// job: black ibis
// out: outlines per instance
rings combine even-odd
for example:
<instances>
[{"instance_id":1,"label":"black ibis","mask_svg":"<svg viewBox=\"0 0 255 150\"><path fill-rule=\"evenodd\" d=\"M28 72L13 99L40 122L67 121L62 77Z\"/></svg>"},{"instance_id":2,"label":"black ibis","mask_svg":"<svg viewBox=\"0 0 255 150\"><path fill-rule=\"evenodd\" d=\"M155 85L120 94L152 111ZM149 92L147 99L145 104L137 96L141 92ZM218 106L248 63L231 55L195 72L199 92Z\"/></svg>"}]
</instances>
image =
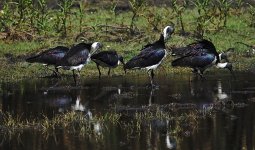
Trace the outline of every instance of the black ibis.
<instances>
[{"instance_id":1,"label":"black ibis","mask_svg":"<svg viewBox=\"0 0 255 150\"><path fill-rule=\"evenodd\" d=\"M122 63L124 67L124 64L125 66L123 58L120 54L119 56L115 50L110 50L108 51L103 51L95 54L91 56L91 60L95 62L96 63L99 74L99 78L101 75L101 74L99 66L106 67L110 68L109 69L108 71L108 75L109 77L110 73L111 68L115 68L121 63Z\"/></svg>"},{"instance_id":2,"label":"black ibis","mask_svg":"<svg viewBox=\"0 0 255 150\"><path fill-rule=\"evenodd\" d=\"M172 56L176 56L181 57L186 56L193 51L198 50L198 51L202 49L208 49L212 50L214 47L215 49L215 47L212 42L209 41L204 39L199 41L198 41L190 44L186 46L177 48L172 48ZM229 62L228 58L228 54L229 52L234 50L234 48L231 48L227 49L226 53L224 52L219 54L219 57L220 61L223 60L227 61L228 62Z\"/></svg>"},{"instance_id":3,"label":"black ibis","mask_svg":"<svg viewBox=\"0 0 255 150\"><path fill-rule=\"evenodd\" d=\"M69 50L69 48L62 46L56 46L58 47L51 48L48 50L42 52L34 56L27 58L26 61L30 63L41 63L48 69L49 69L48 66L51 65L55 66L55 70L53 70L53 74L57 76L58 76L58 70L57 66L56 66L58 62L62 59Z\"/></svg>"},{"instance_id":4,"label":"black ibis","mask_svg":"<svg viewBox=\"0 0 255 150\"><path fill-rule=\"evenodd\" d=\"M163 34L160 35L160 39L157 41L151 44L146 45L137 56L134 57L130 60L124 65L124 69L146 69L150 78L152 87L155 86L153 82L154 74L153 70L154 70L161 64L162 60L166 57L167 53L165 45L165 41L171 36L174 31L174 28L170 26L164 27Z\"/></svg>"},{"instance_id":5,"label":"black ibis","mask_svg":"<svg viewBox=\"0 0 255 150\"><path fill-rule=\"evenodd\" d=\"M80 76L80 72L84 65L86 65L90 60L90 56L100 48L101 48L102 44L98 42L93 42L95 43L80 43L72 47L71 48L61 60L58 64L58 68L62 68L66 70L72 70L73 72L73 77L76 85L76 79L75 70L79 71L78 72L78 76Z\"/></svg>"},{"instance_id":6,"label":"black ibis","mask_svg":"<svg viewBox=\"0 0 255 150\"><path fill-rule=\"evenodd\" d=\"M227 57L222 54L218 54L215 47L213 43L207 40L203 39L203 40L193 43L185 47L179 48L178 53L179 57L180 55L181 57L176 59L172 62L172 66L188 67L193 68L193 72L198 73L203 79L203 72L208 68L214 65L218 68L227 68L232 74L233 76L232 64L228 62L224 63L220 63L221 59L225 57Z\"/></svg>"}]
</instances>

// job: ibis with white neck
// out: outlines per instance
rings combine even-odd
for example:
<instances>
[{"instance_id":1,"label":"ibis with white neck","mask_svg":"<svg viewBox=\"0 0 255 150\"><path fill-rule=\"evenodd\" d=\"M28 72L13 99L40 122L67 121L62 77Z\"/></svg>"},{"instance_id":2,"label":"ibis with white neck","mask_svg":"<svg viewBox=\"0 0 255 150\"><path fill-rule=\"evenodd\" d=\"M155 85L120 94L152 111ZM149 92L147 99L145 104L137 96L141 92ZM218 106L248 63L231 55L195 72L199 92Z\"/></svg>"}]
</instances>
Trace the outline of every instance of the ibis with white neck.
<instances>
[{"instance_id":1,"label":"ibis with white neck","mask_svg":"<svg viewBox=\"0 0 255 150\"><path fill-rule=\"evenodd\" d=\"M213 43L209 41L204 39L204 40L199 41L191 44L185 47L179 48L178 55L181 55L181 57L176 59L172 62L172 66L175 67L179 66L180 67L188 67L193 68L194 72L199 74L203 79L203 74L206 69L215 65L218 68L227 68L232 74L233 76L232 64L228 62L224 63L220 63L220 62L224 55L218 53Z\"/></svg>"},{"instance_id":2,"label":"ibis with white neck","mask_svg":"<svg viewBox=\"0 0 255 150\"><path fill-rule=\"evenodd\" d=\"M90 44L84 43L80 43L72 47L61 60L58 64L58 68L62 68L66 70L72 70L73 72L73 77L76 84L76 76L74 71L77 70L78 72L78 76L80 76L80 72L83 67L90 61L90 58L91 54L95 53L102 45L98 42L93 42L95 43L88 43Z\"/></svg>"},{"instance_id":3,"label":"ibis with white neck","mask_svg":"<svg viewBox=\"0 0 255 150\"><path fill-rule=\"evenodd\" d=\"M153 71L160 65L167 54L166 50L165 41L171 36L174 31L174 29L172 26L168 26L164 28L163 33L162 35L161 33L159 40L151 44L146 45L140 52L139 54L131 59L125 64L124 69L146 69L150 78L152 87L155 86L153 82L154 77L154 73Z\"/></svg>"}]
</instances>

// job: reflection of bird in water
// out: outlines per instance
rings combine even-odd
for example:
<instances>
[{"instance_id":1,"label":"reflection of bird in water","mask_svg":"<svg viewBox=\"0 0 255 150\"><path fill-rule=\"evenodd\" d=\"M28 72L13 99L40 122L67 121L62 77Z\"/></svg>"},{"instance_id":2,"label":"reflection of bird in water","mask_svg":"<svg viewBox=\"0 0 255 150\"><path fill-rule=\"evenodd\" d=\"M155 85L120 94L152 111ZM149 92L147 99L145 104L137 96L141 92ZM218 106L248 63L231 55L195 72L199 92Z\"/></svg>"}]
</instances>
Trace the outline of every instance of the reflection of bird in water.
<instances>
[{"instance_id":1,"label":"reflection of bird in water","mask_svg":"<svg viewBox=\"0 0 255 150\"><path fill-rule=\"evenodd\" d=\"M75 104L71 106L71 109L75 111L85 111L85 107L81 102L80 95L78 95L76 101L75 99Z\"/></svg>"},{"instance_id":2,"label":"reflection of bird in water","mask_svg":"<svg viewBox=\"0 0 255 150\"><path fill-rule=\"evenodd\" d=\"M213 93L212 98L213 98L213 102L209 104L203 104L203 113L205 114L209 112L214 109L220 110L223 111L229 111L228 109L233 107L233 103L234 104L232 100L231 99L228 94L223 91L222 84L221 80L218 80L217 83L216 89L216 93Z\"/></svg>"},{"instance_id":3,"label":"reflection of bird in water","mask_svg":"<svg viewBox=\"0 0 255 150\"><path fill-rule=\"evenodd\" d=\"M84 110L85 116L84 117L88 120L91 125L92 125L94 133L98 134L96 135L101 135L102 133L102 127L99 121L97 121L93 120L93 116L92 112L88 109L87 110L84 106L84 108L85 112Z\"/></svg>"},{"instance_id":4,"label":"reflection of bird in water","mask_svg":"<svg viewBox=\"0 0 255 150\"><path fill-rule=\"evenodd\" d=\"M95 95L93 99L96 100L103 100L105 101L106 99L113 98L113 97L115 94L120 95L121 93L121 85L120 85L116 87L104 87L100 88L100 91L102 92L98 93L97 93L96 97Z\"/></svg>"},{"instance_id":5,"label":"reflection of bird in water","mask_svg":"<svg viewBox=\"0 0 255 150\"><path fill-rule=\"evenodd\" d=\"M166 135L165 139L165 143L167 148L173 150L171 149L176 149L177 144L175 139L174 139L171 137L170 136L168 131L169 129L169 120L165 120L155 119L156 120L152 120L150 124L151 124L151 128L156 132L158 133L162 133Z\"/></svg>"},{"instance_id":6,"label":"reflection of bird in water","mask_svg":"<svg viewBox=\"0 0 255 150\"><path fill-rule=\"evenodd\" d=\"M71 97L66 95L61 95L63 96L59 96L52 98L47 98L47 101L51 107L56 107L58 108L58 112L62 112L69 107L71 102L72 102L72 98Z\"/></svg>"},{"instance_id":7,"label":"reflection of bird in water","mask_svg":"<svg viewBox=\"0 0 255 150\"><path fill-rule=\"evenodd\" d=\"M93 125L93 129L94 133L98 134L96 135L101 135L102 133L102 127L99 121L95 121L90 123ZM92 121L93 120L93 116L91 111L89 110L86 111L88 112L84 115L89 118L87 119L90 121Z\"/></svg>"},{"instance_id":8,"label":"reflection of bird in water","mask_svg":"<svg viewBox=\"0 0 255 150\"><path fill-rule=\"evenodd\" d=\"M206 82L199 80L198 81L190 82L189 87L189 93L186 93L182 95L187 97L184 97L188 99L193 99L197 102L201 101L202 99L202 103L207 102L211 102L213 101L212 96L214 95L213 90L212 84L210 82L206 81L204 81Z\"/></svg>"},{"instance_id":9,"label":"reflection of bird in water","mask_svg":"<svg viewBox=\"0 0 255 150\"><path fill-rule=\"evenodd\" d=\"M220 80L218 80L217 83L217 94L216 95L219 100L223 100L228 98L228 95L224 92L222 90L222 84Z\"/></svg>"},{"instance_id":10,"label":"reflection of bird in water","mask_svg":"<svg viewBox=\"0 0 255 150\"><path fill-rule=\"evenodd\" d=\"M102 131L102 128L100 122L96 121L93 121L93 115L89 108L88 107L88 102L84 104L81 103L81 98L80 94L78 94L76 100L75 99L75 104L72 105L71 108L73 111L79 111L84 112L85 115L84 116L89 122L90 120L90 122L93 127L94 132L98 135L101 135Z\"/></svg>"},{"instance_id":11,"label":"reflection of bird in water","mask_svg":"<svg viewBox=\"0 0 255 150\"><path fill-rule=\"evenodd\" d=\"M169 134L167 132L166 139L166 146L167 148L172 150L175 149L176 149L177 144L175 139L171 138Z\"/></svg>"},{"instance_id":12,"label":"reflection of bird in water","mask_svg":"<svg viewBox=\"0 0 255 150\"><path fill-rule=\"evenodd\" d=\"M97 91L95 96L93 96L93 101L98 103L102 103L100 105L104 104L106 105L110 105L114 103L114 104L118 103L119 104L123 102L131 102L129 101L124 101L126 100L135 99L133 98L137 97L137 93L133 91L133 89L122 87L122 85L118 85L116 86L106 86L102 87L100 86L95 89L95 91Z\"/></svg>"},{"instance_id":13,"label":"reflection of bird in water","mask_svg":"<svg viewBox=\"0 0 255 150\"><path fill-rule=\"evenodd\" d=\"M66 110L70 109L71 103L73 99L70 93L65 90L59 90L61 91L56 90L56 91L51 89L47 89L44 93L44 95L42 97L43 102L47 104L48 106L49 104L49 107L53 108L57 108L58 110L58 112L64 112Z\"/></svg>"},{"instance_id":14,"label":"reflection of bird in water","mask_svg":"<svg viewBox=\"0 0 255 150\"><path fill-rule=\"evenodd\" d=\"M151 88L149 99L149 106L151 106L153 101L154 92L154 88Z\"/></svg>"}]
</instances>

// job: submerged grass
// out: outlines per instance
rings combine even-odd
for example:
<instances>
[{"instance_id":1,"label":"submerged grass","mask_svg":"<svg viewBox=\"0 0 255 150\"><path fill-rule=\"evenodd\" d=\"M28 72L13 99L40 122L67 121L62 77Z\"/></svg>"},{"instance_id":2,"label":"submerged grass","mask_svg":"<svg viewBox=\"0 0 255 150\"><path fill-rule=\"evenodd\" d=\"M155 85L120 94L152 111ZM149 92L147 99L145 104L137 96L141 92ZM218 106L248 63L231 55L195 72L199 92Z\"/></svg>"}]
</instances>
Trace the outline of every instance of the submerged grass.
<instances>
[{"instance_id":1,"label":"submerged grass","mask_svg":"<svg viewBox=\"0 0 255 150\"><path fill-rule=\"evenodd\" d=\"M81 112L75 112L71 111L73 112L68 112L61 114L56 115L52 118L45 116L41 119L29 119L23 120L21 116L14 116L8 113L5 113L7 114L2 113L3 119L0 125L1 127L2 132L11 133L15 134L13 133L21 132L28 129L35 130L39 131L43 133L48 134L55 132L62 129L66 130L71 133L79 134L84 135L88 135L95 134L92 132L100 132L96 130L98 130L98 125L102 129L105 123L109 124L109 123L114 125L118 124L118 122L121 116L120 114L112 113L107 113L101 116L102 115L95 116L92 118L88 118L90 117Z\"/></svg>"},{"instance_id":2,"label":"submerged grass","mask_svg":"<svg viewBox=\"0 0 255 150\"><path fill-rule=\"evenodd\" d=\"M138 133L145 127L152 127L161 128L162 123L165 129L169 128L168 131L171 135L175 135L177 136L185 134L184 131L188 130L192 133L197 126L199 119L207 117L213 117L215 113L219 110L228 112L236 107L244 107L247 105L239 103L227 102L225 104L221 103L212 104L204 107L201 111L195 104L184 104L174 103L166 105L158 105L146 106L134 108L127 107L113 108L102 114L100 112L92 117L90 112L85 113L81 112L70 111L63 113L55 115L51 118L45 116L41 118L31 119L22 119L23 117L18 115L14 116L9 113L5 113L1 112L1 119L0 128L1 132L5 134L10 136L20 134L26 130L33 130L41 133L45 135L54 134L58 132L59 130L63 130L71 134L82 136L93 136L99 138L103 138L103 133L108 132L110 126L118 126L124 129L130 137L134 133ZM159 124L157 123L162 122Z\"/></svg>"}]
</instances>

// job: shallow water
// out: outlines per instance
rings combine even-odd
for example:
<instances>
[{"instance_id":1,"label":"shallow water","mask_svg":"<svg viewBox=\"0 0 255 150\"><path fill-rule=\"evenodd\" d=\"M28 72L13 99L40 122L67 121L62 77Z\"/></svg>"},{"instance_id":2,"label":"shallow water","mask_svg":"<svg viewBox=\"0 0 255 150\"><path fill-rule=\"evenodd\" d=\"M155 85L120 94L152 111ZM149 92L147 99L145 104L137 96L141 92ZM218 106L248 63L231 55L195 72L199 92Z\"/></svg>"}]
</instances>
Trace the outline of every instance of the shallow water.
<instances>
[{"instance_id":1,"label":"shallow water","mask_svg":"<svg viewBox=\"0 0 255 150\"><path fill-rule=\"evenodd\" d=\"M59 129L53 134L43 134L39 131L26 129L18 135L7 137L1 136L0 148L5 150L12 149L36 150L41 149L53 150L58 149L148 149L159 149L198 150L213 149L218 150L227 149L231 150L240 149L255 149L255 78L250 74L237 74L237 78L233 79L229 74L223 75L206 75L206 80L199 80L192 76L179 74L156 77L156 81L160 88L152 89L147 86L149 82L147 76L134 76L102 77L101 79L93 78L81 79L79 86L74 86L72 81L53 79L48 79L26 80L16 83L1 83L1 93L0 104L2 112L8 112L13 115L21 116L22 119L41 118L46 116L51 118L58 114L64 113L70 111L80 111L86 113L90 112L93 116L97 114L103 114L113 110L119 113L126 112L126 117L121 119L128 124L132 121L132 113L138 111L144 111L149 107L156 105L162 107L175 104L175 110L164 110L171 115L175 115L182 116L193 113L201 116L195 119L169 120L154 119L148 122L144 122L139 130L134 130L124 127L119 124L105 124L103 128L101 124L94 124L94 136L81 136L76 133L71 133L64 129Z\"/></svg>"}]
</instances>

